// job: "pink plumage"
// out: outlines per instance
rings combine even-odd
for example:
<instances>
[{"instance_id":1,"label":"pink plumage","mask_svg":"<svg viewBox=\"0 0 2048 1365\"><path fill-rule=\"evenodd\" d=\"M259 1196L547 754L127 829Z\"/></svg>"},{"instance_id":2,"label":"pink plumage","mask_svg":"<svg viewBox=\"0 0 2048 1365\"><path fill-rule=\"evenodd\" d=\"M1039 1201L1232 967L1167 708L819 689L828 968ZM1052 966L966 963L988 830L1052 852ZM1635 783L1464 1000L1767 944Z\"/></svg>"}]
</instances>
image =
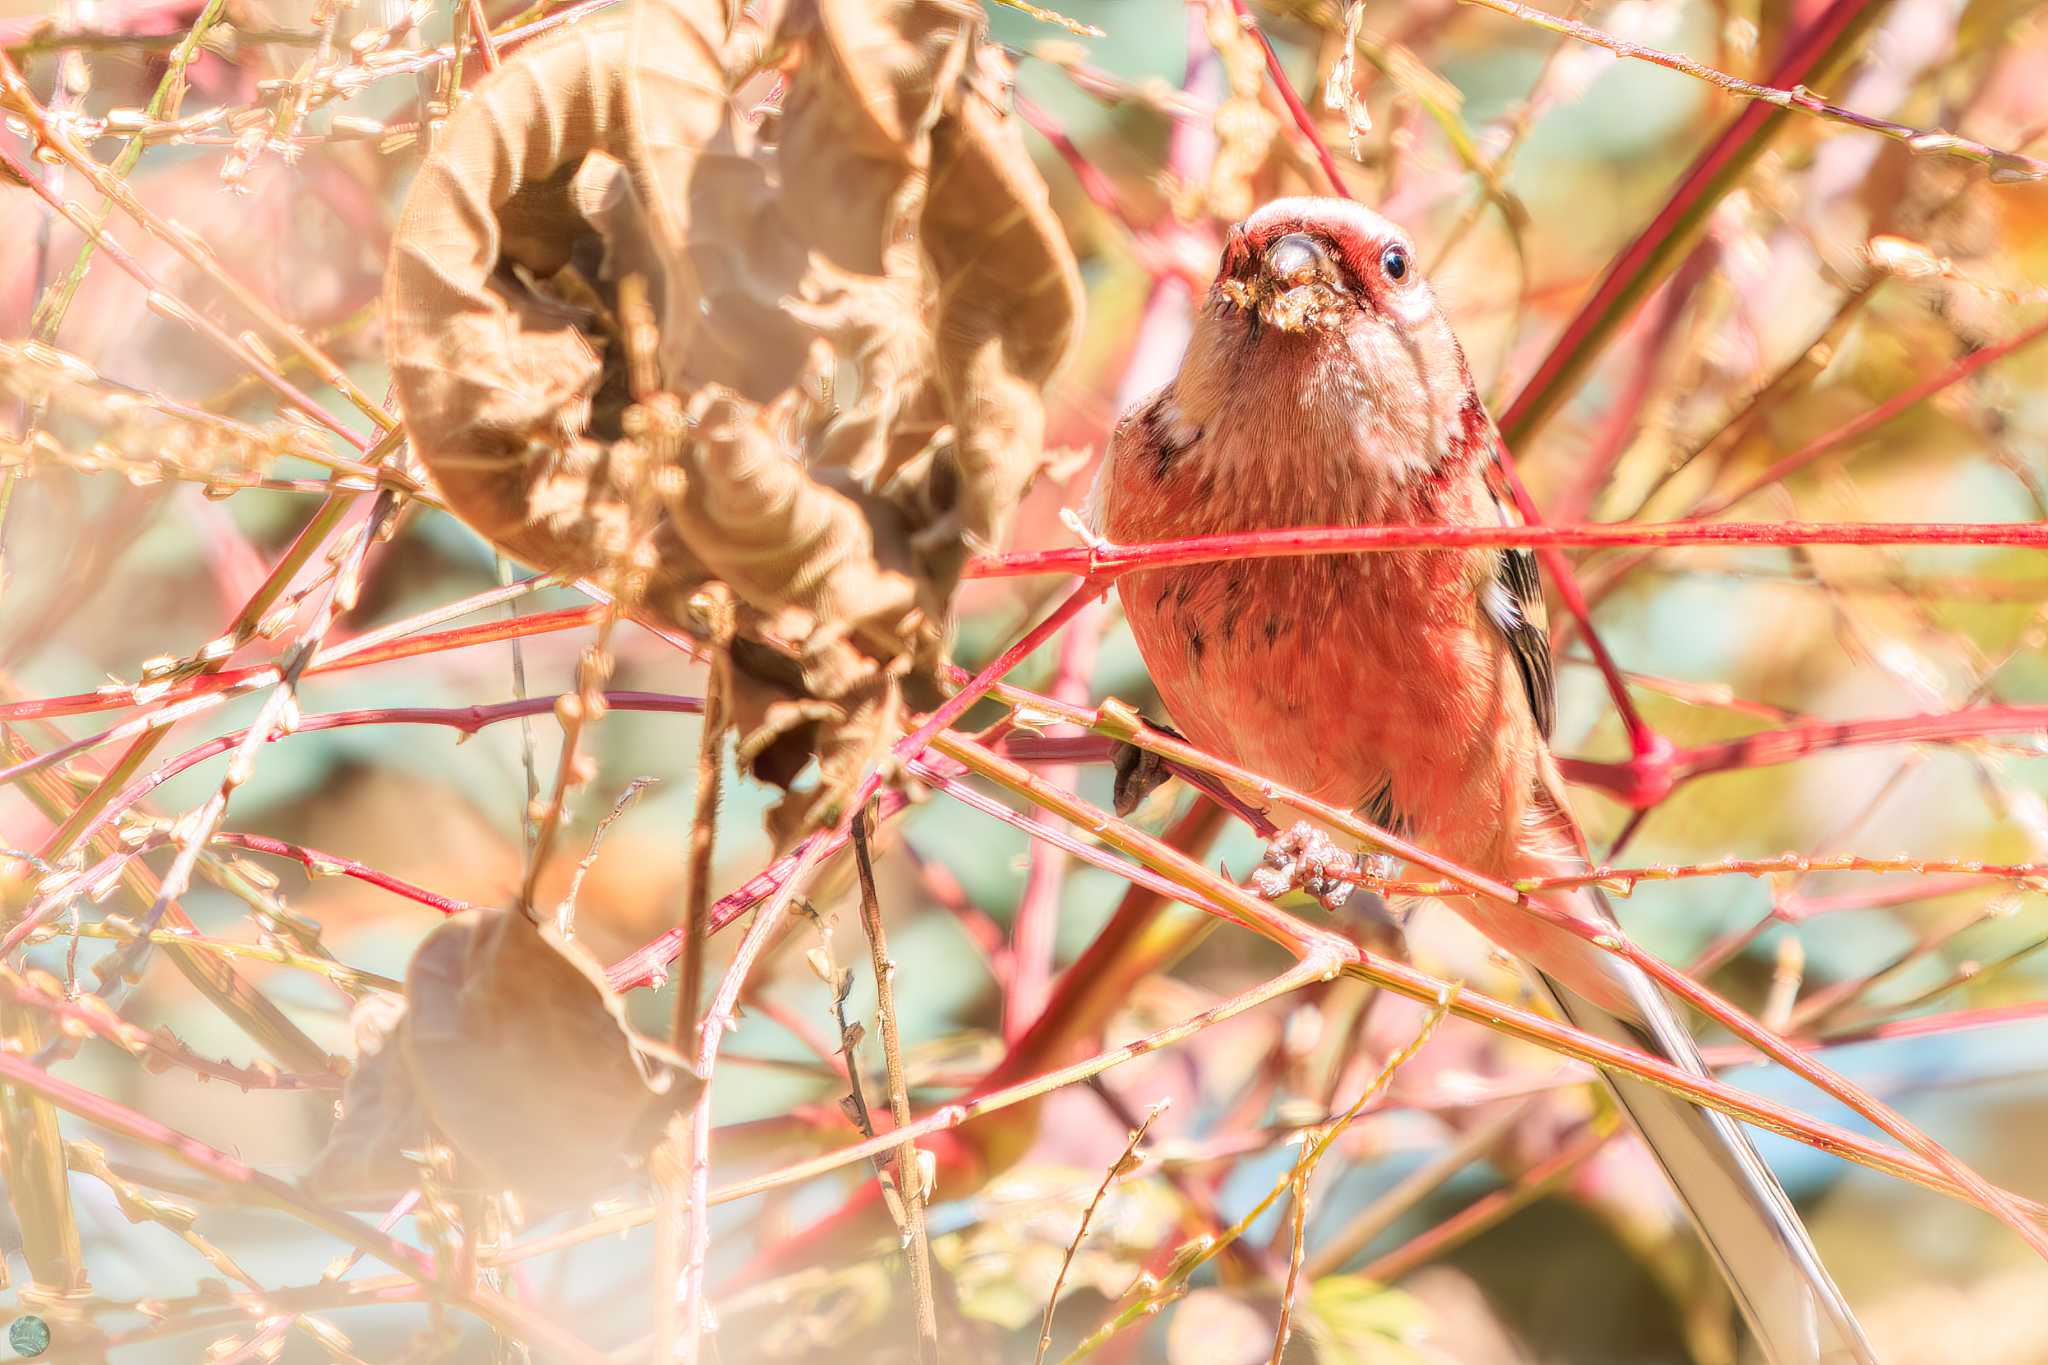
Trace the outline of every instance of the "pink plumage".
<instances>
[{"instance_id":1,"label":"pink plumage","mask_svg":"<svg viewBox=\"0 0 2048 1365\"><path fill-rule=\"evenodd\" d=\"M1135 638L1174 721L1195 744L1395 830L1471 869L1503 880L1580 869L1585 849L1545 742L1552 709L1551 668L1537 569L1525 551L1445 549L1226 562L1129 574L1118 589ZM1280 199L1233 228L1177 377L1121 421L1096 489L1095 518L1110 540L1127 543L1278 527L1373 524L1498 524L1506 518L1494 428L1477 395L1461 348L1420 271L1410 239L1381 216L1346 200ZM1778 1185L1734 1123L1634 1080L1615 1079L1615 1089L1694 1217L1768 1357L1782 1365L1871 1359L1859 1330ZM1527 965L1577 1026L1699 1069L1697 1049L1666 1001L1642 975L1568 932L1494 903L1461 898L1454 908ZM1559 908L1604 920L1597 895L1561 895Z\"/></svg>"}]
</instances>

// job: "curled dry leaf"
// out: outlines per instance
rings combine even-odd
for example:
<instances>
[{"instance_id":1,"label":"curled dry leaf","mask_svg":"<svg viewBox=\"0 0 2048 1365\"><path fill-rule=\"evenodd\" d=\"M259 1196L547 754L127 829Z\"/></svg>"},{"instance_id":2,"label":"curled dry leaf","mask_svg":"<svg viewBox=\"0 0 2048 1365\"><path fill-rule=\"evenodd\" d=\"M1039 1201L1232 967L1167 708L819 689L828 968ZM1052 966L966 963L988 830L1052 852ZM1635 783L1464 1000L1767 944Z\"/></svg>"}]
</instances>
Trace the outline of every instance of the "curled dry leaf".
<instances>
[{"instance_id":1,"label":"curled dry leaf","mask_svg":"<svg viewBox=\"0 0 2048 1365\"><path fill-rule=\"evenodd\" d=\"M810 0L756 7L733 23L713 0L643 0L630 11L534 45L481 84L449 121L409 198L394 247L386 297L392 367L413 447L453 509L510 554L550 570L626 582L632 609L704 636L690 600L709 581L728 583L739 603L734 718L758 775L787 784L815 753L821 784L778 812L781 834L828 814L892 735L902 703L929 704L949 598L967 555L997 543L1043 457L1040 388L1070 348L1080 308L1078 271L1008 107L1010 72L976 6L956 0ZM628 359L618 293L629 278L643 286L657 322L651 395ZM749 111L774 89L781 108L757 120Z\"/></svg>"},{"instance_id":2,"label":"curled dry leaf","mask_svg":"<svg viewBox=\"0 0 2048 1365\"><path fill-rule=\"evenodd\" d=\"M464 1159L460 1169L492 1188L512 1189L542 1204L582 1200L626 1178L660 1135L662 1118L693 1099L698 1085L665 1049L631 1032L618 999L604 984L602 968L577 944L511 910L472 910L450 917L425 938L407 969L405 1013L389 1037L363 1055L344 1093L343 1116L316 1162L310 1184L324 1194L382 1192L409 1182L402 1153L435 1135Z\"/></svg>"}]
</instances>

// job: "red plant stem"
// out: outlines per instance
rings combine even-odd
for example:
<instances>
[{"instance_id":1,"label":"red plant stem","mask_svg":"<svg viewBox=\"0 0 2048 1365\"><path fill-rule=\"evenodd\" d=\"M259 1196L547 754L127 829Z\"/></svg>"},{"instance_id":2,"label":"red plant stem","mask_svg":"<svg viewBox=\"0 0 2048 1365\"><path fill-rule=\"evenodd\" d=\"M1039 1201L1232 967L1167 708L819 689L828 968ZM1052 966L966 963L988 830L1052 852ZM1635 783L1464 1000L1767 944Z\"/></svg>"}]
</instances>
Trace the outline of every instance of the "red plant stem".
<instances>
[{"instance_id":1,"label":"red plant stem","mask_svg":"<svg viewBox=\"0 0 2048 1365\"><path fill-rule=\"evenodd\" d=\"M1706 212L1740 178L1789 115L1775 105L1754 102L1746 107L1688 170L1655 217L1619 255L1503 415L1499 425L1509 446L1521 446L1568 397L1600 354L1637 297L1654 285L1704 220ZM1791 41L1766 84L1789 89L1822 78L1884 6L1884 0L1834 0L1824 13Z\"/></svg>"},{"instance_id":2,"label":"red plant stem","mask_svg":"<svg viewBox=\"0 0 2048 1365\"><path fill-rule=\"evenodd\" d=\"M1802 1051L1823 1051L1900 1039L1941 1036L2015 1024L2037 1024L2048 1020L2048 1001L2028 1001L2009 1005L1960 1009L1821 1034L1788 1034L1784 1042ZM1413 1110L1458 1109L1586 1082L1592 1075L1591 1068L1569 1062L1551 1073L1533 1077L1512 1078L1480 1087L1458 1084L1440 1092L1404 1095L1402 1105ZM1705 1062L1713 1072L1768 1064L1768 1059L1747 1044L1735 1043L1702 1047Z\"/></svg>"},{"instance_id":3,"label":"red plant stem","mask_svg":"<svg viewBox=\"0 0 2048 1365\"><path fill-rule=\"evenodd\" d=\"M1334 194L1340 197L1351 198L1335 161L1322 139L1311 116L1292 86L1271 43L1250 12L1245 0L1230 0L1240 26L1259 43L1264 55L1268 74L1302 137L1318 160Z\"/></svg>"},{"instance_id":4,"label":"red plant stem","mask_svg":"<svg viewBox=\"0 0 2048 1365\"><path fill-rule=\"evenodd\" d=\"M930 715L922 725L892 750L897 757L907 759L920 755L935 736L953 724L1014 667L1065 626L1103 592L1103 585L1093 573L1087 573L1067 598L1047 616ZM848 805L855 810L879 791L884 777L879 770L865 781L857 798ZM847 827L850 814L839 823Z\"/></svg>"},{"instance_id":5,"label":"red plant stem","mask_svg":"<svg viewBox=\"0 0 2048 1365\"><path fill-rule=\"evenodd\" d=\"M316 874L340 874L371 884L446 914L456 914L475 908L470 903L427 890L351 859L261 835L222 831L215 834L210 841L213 845L232 847L292 859Z\"/></svg>"},{"instance_id":6,"label":"red plant stem","mask_svg":"<svg viewBox=\"0 0 2048 1365\"><path fill-rule=\"evenodd\" d=\"M1667 760L1669 743L1643 720L1628 688L1626 677L1592 623L1590 607L1571 564L1555 546L1544 546L1535 551L1568 613L1578 622L1585 646L1592 656L1623 723L1630 744L1633 764L1639 768L1644 782L1655 784ZM1511 457L1503 447L1502 470L1523 521L1530 527L1541 526L1543 520Z\"/></svg>"},{"instance_id":7,"label":"red plant stem","mask_svg":"<svg viewBox=\"0 0 2048 1365\"><path fill-rule=\"evenodd\" d=\"M1007 981L1007 970L1002 960L1006 951L1004 931L991 915L973 900L955 874L944 862L925 853L906 837L900 845L917 868L920 889L924 897L950 914L994 981L1000 986Z\"/></svg>"},{"instance_id":8,"label":"red plant stem","mask_svg":"<svg viewBox=\"0 0 2048 1365\"><path fill-rule=\"evenodd\" d=\"M301 676L335 672L465 647L568 630L598 622L606 608L599 604L501 619L389 641L359 650L351 640L316 657ZM0 704L0 721L45 719L117 709L140 704L135 695L150 685L144 685ZM150 694L150 701L167 705L211 692L269 685L283 676L276 665L266 664L231 669L178 681L162 692Z\"/></svg>"},{"instance_id":9,"label":"red plant stem","mask_svg":"<svg viewBox=\"0 0 2048 1365\"><path fill-rule=\"evenodd\" d=\"M1121 876L1133 884L1173 901L1187 895L1184 889L1145 866L1112 856L1060 829L1016 811L958 779L958 765L946 765L950 772L924 760L912 763L911 771L936 789L964 805L1058 848L1065 854ZM1214 907L1212 913L1236 923L1236 918L1221 907ZM1025 1032L1037 1015L1033 1015L1018 1032ZM1015 1037L1005 1039L1014 1046Z\"/></svg>"},{"instance_id":10,"label":"red plant stem","mask_svg":"<svg viewBox=\"0 0 2048 1365\"><path fill-rule=\"evenodd\" d=\"M1901 545L2002 546L2048 550L2048 522L1988 523L1705 523L1688 521L1673 523L1586 524L1569 526L1478 526L1458 525L1285 528L1194 537L1136 545L1103 544L985 556L968 562L965 578L989 578L1086 573L1097 579L1112 579L1132 571L1245 558L1263 558L1405 549L1584 548L1620 546L1771 545L1891 546Z\"/></svg>"},{"instance_id":11,"label":"red plant stem","mask_svg":"<svg viewBox=\"0 0 2048 1365\"><path fill-rule=\"evenodd\" d=\"M1905 390L1770 465L1734 491L1702 502L1692 514L1699 518L1715 516L1765 488L1775 484L1832 451L1857 440L1935 394L2026 347L2048 335L2048 317L2011 336L1970 353L1939 374Z\"/></svg>"},{"instance_id":12,"label":"red plant stem","mask_svg":"<svg viewBox=\"0 0 2048 1365\"><path fill-rule=\"evenodd\" d=\"M1589 1125L1571 1144L1521 1174L1513 1184L1497 1189L1366 1265L1358 1274L1369 1281L1391 1283L1503 1219L1546 1191L1623 1130L1618 1127L1603 1130Z\"/></svg>"},{"instance_id":13,"label":"red plant stem","mask_svg":"<svg viewBox=\"0 0 2048 1365\"><path fill-rule=\"evenodd\" d=\"M1234 780L1251 782L1265 794L1350 832L1362 832L1376 848L1452 878L1475 894L1505 904L1627 960L1671 992L1806 1080L1838 1098L1912 1150L1976 1204L2008 1223L2039 1254L2048 1260L2048 1237L2025 1221L2009 1194L1992 1186L1871 1094L1797 1051L1746 1014L1678 970L1647 953L1613 928L1520 892L1423 849L1384 830L1268 780L1263 781L1148 726L1126 707L1114 722L1129 737L1160 753L1207 761ZM1267 912L1264 904L1226 897L1255 929L1306 954L1328 950L1309 946L1306 927ZM1018 789L1041 803L1059 803L1061 798L1018 769ZM1371 952L1343 940L1342 949L1361 968L1379 966ZM1368 971L1367 976L1395 990L1403 989L1392 977ZM1079 721L1070 709L1048 701L1049 711ZM954 743L947 750L960 757L967 749ZM1210 881L1219 895L1232 888Z\"/></svg>"},{"instance_id":14,"label":"red plant stem","mask_svg":"<svg viewBox=\"0 0 2048 1365\"><path fill-rule=\"evenodd\" d=\"M247 1192L254 1199L292 1214L425 1284L437 1285L435 1266L423 1253L376 1232L366 1224L310 1199L292 1186L267 1175L148 1116L46 1072L20 1056L0 1050L0 1077L39 1094L56 1106L100 1128L165 1153L208 1178Z\"/></svg>"},{"instance_id":15,"label":"red plant stem","mask_svg":"<svg viewBox=\"0 0 2048 1365\"><path fill-rule=\"evenodd\" d=\"M1089 160L1055 119L1046 111L1019 93L1014 100L1016 111L1022 120L1048 142L1068 166L1086 197L1097 207L1114 218L1134 237L1143 237L1143 232L1130 218L1114 185L1104 173Z\"/></svg>"},{"instance_id":16,"label":"red plant stem","mask_svg":"<svg viewBox=\"0 0 2048 1365\"><path fill-rule=\"evenodd\" d=\"M1668 783L1661 788L1642 784L1636 764L1559 759L1560 768L1569 781L1602 789L1635 808L1645 809L1659 801L1677 784L1708 774L1782 764L1825 750L1855 746L1978 739L1998 733L2048 732L2048 705L1981 705L1950 713L1840 721L1816 721L1771 730L1733 740L1672 751L1667 767Z\"/></svg>"},{"instance_id":17,"label":"red plant stem","mask_svg":"<svg viewBox=\"0 0 2048 1365\"><path fill-rule=\"evenodd\" d=\"M696 1072L701 1088L690 1122L691 1144L687 1214L690 1236L680 1286L675 1289L681 1313L681 1359L688 1365L699 1360L703 1293L710 1246L709 1175L714 1074L720 1046L733 1024L739 998L754 965L786 917L790 903L822 861L822 843L814 838L800 855L789 877L755 915L701 1022L696 1057Z\"/></svg>"},{"instance_id":18,"label":"red plant stem","mask_svg":"<svg viewBox=\"0 0 2048 1365\"><path fill-rule=\"evenodd\" d=\"M1981 1207L2001 1218L2043 1259L2048 1261L2048 1235L2018 1207L2008 1192L1995 1187L1879 1099L1838 1072L1823 1066L1682 972L1599 925L1569 915L1545 913L1545 917L1596 945L1619 953L1672 995L1728 1028L1777 1063L1838 1098L1941 1171Z\"/></svg>"},{"instance_id":19,"label":"red plant stem","mask_svg":"<svg viewBox=\"0 0 2048 1365\"><path fill-rule=\"evenodd\" d=\"M480 0L466 0L470 34L487 72L497 71L502 63L496 39L490 29L488 20Z\"/></svg>"},{"instance_id":20,"label":"red plant stem","mask_svg":"<svg viewBox=\"0 0 2048 1365\"><path fill-rule=\"evenodd\" d=\"M1720 262L1720 255L1711 242L1689 253L1685 264L1655 302L1655 316L1650 319L1613 404L1601 415L1599 425L1561 490L1550 500L1552 516L1568 522L1581 519L1590 511L1627 450L1688 307L1702 282Z\"/></svg>"},{"instance_id":21,"label":"red plant stem","mask_svg":"<svg viewBox=\"0 0 2048 1365\"><path fill-rule=\"evenodd\" d=\"M369 708L299 717L291 732L298 733L376 724L411 724L445 726L470 735L491 724L519 717L551 713L558 698L551 696L464 707ZM248 734L245 730L213 738L130 783L73 838L79 844L98 835L122 812L173 776L204 760L236 748ZM688 714L701 713L702 699L665 694L627 691L602 694L613 709ZM281 733L271 732L268 743L283 738Z\"/></svg>"},{"instance_id":22,"label":"red plant stem","mask_svg":"<svg viewBox=\"0 0 2048 1365\"><path fill-rule=\"evenodd\" d=\"M49 1102L99 1128L163 1152L192 1169L256 1202L285 1212L407 1275L435 1296L465 1307L515 1339L529 1339L551 1358L582 1365L605 1365L607 1357L525 1305L485 1288L449 1283L429 1257L351 1216L310 1198L291 1184L265 1174L150 1117L55 1076L16 1055L0 1051L0 1079L34 1092Z\"/></svg>"},{"instance_id":23,"label":"red plant stem","mask_svg":"<svg viewBox=\"0 0 2048 1365\"><path fill-rule=\"evenodd\" d=\"M1943 390L2039 339L2048 321L1970 354L1937 376L1895 396L1812 441L1733 493L1701 500L1691 514L1696 517L1719 514L1767 486L1777 482L1845 444L1861 438ZM1603 567L1601 592L1603 596L1652 555L1646 550L1623 556ZM1560 631L1555 644L1561 649L1568 641L1567 632ZM1754 419L1757 411L1752 407L1745 421ZM1897 591L1896 583L1887 583L1886 591Z\"/></svg>"},{"instance_id":24,"label":"red plant stem","mask_svg":"<svg viewBox=\"0 0 2048 1365\"><path fill-rule=\"evenodd\" d=\"M1453 992L1452 1013L1569 1058L1638 1075L1678 1095L1828 1153L1854 1153L1861 1162L1953 1196L1960 1194L1954 1182L1921 1158L1712 1078L1699 1077L1665 1060L1584 1033L1572 1027L1430 975L1403 963L1354 948L1345 972L1376 982L1409 998L1431 1004ZM957 1128L988 1113L1035 1098L1049 1090L1159 1049L1178 1039L1183 1030L1176 1026L1142 1038L1086 1061L1054 1069L968 1100L942 1105L908 1126L712 1191L712 1204L726 1203L813 1178L887 1152L906 1137L918 1139ZM2048 1219L2048 1211L2029 1202L2029 1216Z\"/></svg>"},{"instance_id":25,"label":"red plant stem","mask_svg":"<svg viewBox=\"0 0 2048 1365\"><path fill-rule=\"evenodd\" d=\"M1915 884L1878 886L1827 896L1789 896L1775 909L1774 918L1786 923L1796 923L1824 915L1856 910L1882 908L1938 898L1981 886L1981 881L1971 875L1931 877ZM2048 875L2047 867L2038 875Z\"/></svg>"},{"instance_id":26,"label":"red plant stem","mask_svg":"<svg viewBox=\"0 0 2048 1365\"><path fill-rule=\"evenodd\" d=\"M1002 677L1079 613L1101 590L1092 578L1084 578L1065 601L932 713L917 730L893 747L892 754L899 762L908 762L921 754L934 737L958 719ZM823 842L820 858L836 852L848 842L851 814L879 794L884 804L876 819L883 819L899 810L904 800L899 792L883 792L884 771L879 766L848 800L846 814L831 827L813 833L790 854L712 906L707 932L716 932L762 898L775 893L803 859L809 857L813 845ZM681 931L671 929L607 969L607 979L615 990L623 991L654 982L681 950Z\"/></svg>"},{"instance_id":27,"label":"red plant stem","mask_svg":"<svg viewBox=\"0 0 2048 1365\"><path fill-rule=\"evenodd\" d=\"M1869 1042L1936 1036L2016 1023L2038 1023L2048 1018L2048 1001L2027 1001L2008 1005L1964 1009L1900 1020L1887 1021L1838 1033L1830 1033L1815 1041L1790 1040L1800 1047L1831 1048Z\"/></svg>"},{"instance_id":28,"label":"red plant stem","mask_svg":"<svg viewBox=\"0 0 2048 1365\"><path fill-rule=\"evenodd\" d=\"M850 841L847 831L827 829L815 832L782 857L713 904L707 917L707 933L717 933L778 891L808 853L814 841L825 843L820 857L830 858ZM618 993L659 984L666 978L666 969L681 952L684 930L674 926L607 968L607 983ZM905 794L892 790L881 793L877 822L891 818L909 804Z\"/></svg>"},{"instance_id":29,"label":"red plant stem","mask_svg":"<svg viewBox=\"0 0 2048 1365\"><path fill-rule=\"evenodd\" d=\"M1025 884L1013 915L1009 981L1004 996L1002 1027L1005 1044L1014 1044L1042 1011L1050 991L1061 898L1070 856L1063 843L1041 838L1030 844ZM1069 627L1062 643L1058 665L1048 690L1054 698L1075 705L1086 705L1100 637L1107 620L1106 605L1097 598ZM1056 784L1072 788L1078 778L1075 768L1063 765L1049 769L1043 776Z\"/></svg>"},{"instance_id":30,"label":"red plant stem","mask_svg":"<svg viewBox=\"0 0 2048 1365\"><path fill-rule=\"evenodd\" d=\"M341 1088L343 1078L335 1072L283 1073L264 1066L245 1067L200 1056L169 1036L128 1023L110 1011L90 1009L37 989L32 981L10 972L0 972L0 994L18 1005L41 1014L73 1036L94 1035L135 1056L146 1052L155 1060L149 1067L154 1070L169 1066L185 1068L201 1078L222 1080L243 1090L333 1090Z\"/></svg>"},{"instance_id":31,"label":"red plant stem","mask_svg":"<svg viewBox=\"0 0 2048 1365\"><path fill-rule=\"evenodd\" d=\"M1208 931L1200 922L1161 923L1167 908L1183 900L1181 889L1138 881L1125 870L1143 866L1128 862L1112 869L1132 882L1106 926L1061 974L1045 1010L1027 1031L981 1079L975 1090L989 1091L1017 1082L1085 1047L1100 1048L1103 1029L1116 1011L1128 1003L1132 987L1146 976L1165 969ZM1197 801L1162 836L1167 846L1200 860L1223 828L1225 815L1214 803Z\"/></svg>"}]
</instances>

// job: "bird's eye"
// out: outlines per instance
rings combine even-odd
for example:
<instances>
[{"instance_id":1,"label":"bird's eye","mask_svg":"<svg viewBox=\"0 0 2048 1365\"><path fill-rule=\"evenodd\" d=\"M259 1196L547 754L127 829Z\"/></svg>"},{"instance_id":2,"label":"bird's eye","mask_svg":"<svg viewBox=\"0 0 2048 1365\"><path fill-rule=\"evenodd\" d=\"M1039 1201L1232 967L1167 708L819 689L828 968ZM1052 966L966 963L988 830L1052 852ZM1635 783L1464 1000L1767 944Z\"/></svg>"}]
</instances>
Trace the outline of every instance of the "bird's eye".
<instances>
[{"instance_id":1,"label":"bird's eye","mask_svg":"<svg viewBox=\"0 0 2048 1365\"><path fill-rule=\"evenodd\" d=\"M1392 281L1401 281L1409 271L1409 260L1406 252L1401 246L1388 246L1382 253L1380 261L1384 274Z\"/></svg>"}]
</instances>

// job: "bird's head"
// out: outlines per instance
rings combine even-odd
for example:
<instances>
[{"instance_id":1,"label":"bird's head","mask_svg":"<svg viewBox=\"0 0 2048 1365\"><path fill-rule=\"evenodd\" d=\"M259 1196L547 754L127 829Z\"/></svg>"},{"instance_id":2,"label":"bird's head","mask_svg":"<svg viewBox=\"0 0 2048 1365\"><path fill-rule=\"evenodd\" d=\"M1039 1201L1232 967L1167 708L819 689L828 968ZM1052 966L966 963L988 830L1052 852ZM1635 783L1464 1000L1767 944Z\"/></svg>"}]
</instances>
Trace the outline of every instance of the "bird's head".
<instances>
[{"instance_id":1,"label":"bird's head","mask_svg":"<svg viewBox=\"0 0 2048 1365\"><path fill-rule=\"evenodd\" d=\"M1399 478L1436 465L1470 422L1471 379L1461 348L1420 269L1409 235L1382 216L1349 200L1302 197L1272 201L1229 230L1217 279L1197 324L1183 371L1183 390L1200 389L1210 404L1241 404L1264 393L1296 410L1315 426L1352 429Z\"/></svg>"},{"instance_id":2,"label":"bird's head","mask_svg":"<svg viewBox=\"0 0 2048 1365\"><path fill-rule=\"evenodd\" d=\"M1426 344L1456 345L1423 276L1408 234L1374 211L1349 200L1300 197L1274 200L1229 230L1211 300L1212 311L1246 314L1285 333L1332 332L1369 324L1400 332Z\"/></svg>"}]
</instances>

